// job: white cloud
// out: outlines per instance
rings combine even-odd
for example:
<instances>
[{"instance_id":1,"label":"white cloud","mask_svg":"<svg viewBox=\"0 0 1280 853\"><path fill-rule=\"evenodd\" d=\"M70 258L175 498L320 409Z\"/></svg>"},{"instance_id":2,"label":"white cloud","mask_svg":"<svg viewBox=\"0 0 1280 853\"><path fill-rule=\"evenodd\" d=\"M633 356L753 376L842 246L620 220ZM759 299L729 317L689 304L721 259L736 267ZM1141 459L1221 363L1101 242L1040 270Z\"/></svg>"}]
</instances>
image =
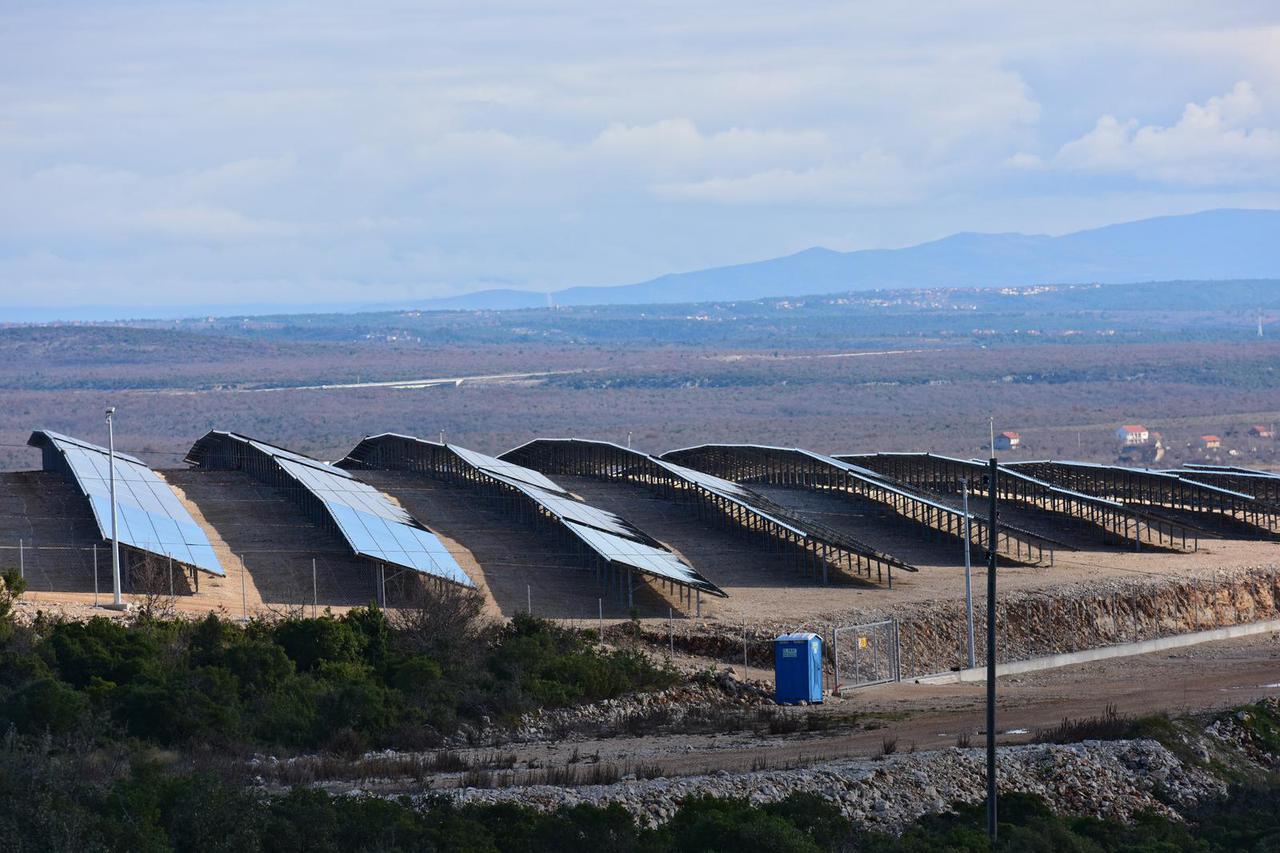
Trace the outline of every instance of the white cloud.
<instances>
[{"instance_id":1,"label":"white cloud","mask_svg":"<svg viewBox=\"0 0 1280 853\"><path fill-rule=\"evenodd\" d=\"M667 271L766 257L825 241L843 248L907 244L957 231L1099 224L1117 218L1116 189L1147 178L1141 212L1184 211L1192 198L1262 203L1248 180L1273 187L1275 114L1266 99L1280 97L1280 61L1272 48L1280 14L1271 3L1196 4L1188 0L1037 6L1006 0L922 0L910 16L879 0L853 5L804 0L785 5L730 2L591 5L575 0L530 4L501 0L456 4L290 0L280 3L116 0L113 4L8 4L0 32L0 305L25 298L74 300L100 284L120 302L183 299L173 280L216 282L218 297L263 299L265 286L293 296L340 295L356 280L373 292L431 295L490 280L535 288L634 281ZM1102 114L1145 117L1142 122L1105 118L1082 139L1079 133ZM1254 85L1206 102L1200 93L1226 92L1237 79ZM34 293L31 281L61 283ZM1176 116L1190 92L1198 102Z\"/></svg>"},{"instance_id":2,"label":"white cloud","mask_svg":"<svg viewBox=\"0 0 1280 853\"><path fill-rule=\"evenodd\" d=\"M612 123L593 140L587 153L609 164L642 169L651 173L682 173L712 170L738 172L782 164L813 163L834 153L835 146L825 133L815 130L767 130L733 127L718 132L704 133L689 118L671 118L640 126Z\"/></svg>"},{"instance_id":3,"label":"white cloud","mask_svg":"<svg viewBox=\"0 0 1280 853\"><path fill-rule=\"evenodd\" d=\"M1045 164L1042 158L1038 155L1025 152L1019 152L1009 157L1004 164L1015 170L1032 171L1043 169Z\"/></svg>"},{"instance_id":4,"label":"white cloud","mask_svg":"<svg viewBox=\"0 0 1280 853\"><path fill-rule=\"evenodd\" d=\"M736 177L717 177L681 183L656 184L654 191L659 197L676 200L732 204L788 204L855 205L876 207L902 204L919 198L932 177L923 171L908 168L896 158L882 151L872 149L847 162L804 169L777 168Z\"/></svg>"},{"instance_id":5,"label":"white cloud","mask_svg":"<svg viewBox=\"0 0 1280 853\"><path fill-rule=\"evenodd\" d=\"M1142 125L1135 119L1122 121L1109 114L1100 118L1091 132L1062 146L1055 158L1055 164L1067 169L1096 173L1123 174L1174 184L1209 186L1280 180L1280 131L1262 124L1265 119L1263 104L1249 82L1239 81L1228 94L1209 98L1204 104L1187 103L1179 120L1171 126Z\"/></svg>"},{"instance_id":6,"label":"white cloud","mask_svg":"<svg viewBox=\"0 0 1280 853\"><path fill-rule=\"evenodd\" d=\"M235 210L201 206L145 210L136 215L128 224L150 233L194 239L200 241L228 241L290 237L300 233L300 227L290 223L250 218Z\"/></svg>"}]
</instances>

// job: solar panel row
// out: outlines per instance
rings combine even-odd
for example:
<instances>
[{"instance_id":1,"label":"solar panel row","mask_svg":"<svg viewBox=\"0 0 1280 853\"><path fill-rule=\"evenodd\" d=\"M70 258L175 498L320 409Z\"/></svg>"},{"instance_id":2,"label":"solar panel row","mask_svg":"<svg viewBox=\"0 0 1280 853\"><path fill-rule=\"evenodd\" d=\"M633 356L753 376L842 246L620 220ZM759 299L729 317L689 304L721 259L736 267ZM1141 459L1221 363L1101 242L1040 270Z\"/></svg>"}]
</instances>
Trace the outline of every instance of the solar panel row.
<instances>
[{"instance_id":1,"label":"solar panel row","mask_svg":"<svg viewBox=\"0 0 1280 853\"><path fill-rule=\"evenodd\" d=\"M562 487L540 472L514 463L461 447L427 441L409 436L388 433L366 437L347 458L376 467L408 467L412 470L435 470L441 473L453 470L455 460L496 483L517 491L558 521L564 530L576 538L602 560L714 594L724 596L723 591L699 574L676 555L664 549L623 518L575 499Z\"/></svg>"},{"instance_id":2,"label":"solar panel row","mask_svg":"<svg viewBox=\"0 0 1280 853\"><path fill-rule=\"evenodd\" d=\"M280 474L315 498L355 555L429 575L468 587L476 586L443 543L408 513L374 488L356 479L345 470L275 446L233 433L214 431L197 441L187 460L202 465L228 464L217 460L241 459L235 453L223 452L231 449L250 450L260 459L266 459ZM260 474L262 466L241 461L229 465Z\"/></svg>"},{"instance_id":3,"label":"solar panel row","mask_svg":"<svg viewBox=\"0 0 1280 853\"><path fill-rule=\"evenodd\" d=\"M115 457L115 472L118 540L122 544L221 576L225 573L207 536L183 506L171 488L152 470L135 458L117 453ZM87 498L103 539L111 539L110 456L106 449L49 431L35 431L28 443L35 446L52 448L60 457L76 483Z\"/></svg>"},{"instance_id":4,"label":"solar panel row","mask_svg":"<svg viewBox=\"0 0 1280 853\"><path fill-rule=\"evenodd\" d=\"M354 551L359 555L433 575L468 587L474 584L437 536L424 529L403 509L392 504L377 490L352 478L345 472L330 466L318 467L318 463L303 464L290 457L277 456L275 461L286 472L318 498Z\"/></svg>"}]
</instances>

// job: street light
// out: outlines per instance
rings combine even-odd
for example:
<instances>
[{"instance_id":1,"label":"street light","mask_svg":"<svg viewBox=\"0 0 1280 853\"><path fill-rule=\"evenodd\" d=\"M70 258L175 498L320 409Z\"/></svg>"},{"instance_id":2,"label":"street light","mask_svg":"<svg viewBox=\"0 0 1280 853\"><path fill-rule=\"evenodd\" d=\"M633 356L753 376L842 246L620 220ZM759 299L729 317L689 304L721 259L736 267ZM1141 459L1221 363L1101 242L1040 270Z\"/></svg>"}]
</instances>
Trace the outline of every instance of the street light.
<instances>
[{"instance_id":1,"label":"street light","mask_svg":"<svg viewBox=\"0 0 1280 853\"><path fill-rule=\"evenodd\" d=\"M113 421L116 407L107 407L106 412L106 422L108 427L109 447L109 476L111 515L111 543L112 553L113 599L111 604L103 605L109 609L124 610L128 607L122 599L118 536L117 532L118 520L118 512L116 496Z\"/></svg>"}]
</instances>

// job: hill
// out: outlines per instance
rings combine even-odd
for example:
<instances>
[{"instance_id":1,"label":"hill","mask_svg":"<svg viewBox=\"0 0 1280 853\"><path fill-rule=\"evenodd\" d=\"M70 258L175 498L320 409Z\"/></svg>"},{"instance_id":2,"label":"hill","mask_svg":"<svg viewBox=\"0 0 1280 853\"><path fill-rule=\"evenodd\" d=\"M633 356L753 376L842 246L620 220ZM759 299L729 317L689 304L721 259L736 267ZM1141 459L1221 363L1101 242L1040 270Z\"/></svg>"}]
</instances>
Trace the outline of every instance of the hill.
<instances>
[{"instance_id":1,"label":"hill","mask_svg":"<svg viewBox=\"0 0 1280 853\"><path fill-rule=\"evenodd\" d=\"M756 262L666 275L644 282L624 286L570 288L553 293L555 305L602 305L741 300L878 289L991 287L1021 286L1046 283L1114 283L1196 279L1209 280L1274 278L1280 276L1280 210L1214 210L1188 215L1163 217L1118 224L1059 236L963 233L903 249L842 252L816 247L792 255ZM514 291L485 291L422 303L423 308L450 309L543 307L545 295Z\"/></svg>"}]
</instances>

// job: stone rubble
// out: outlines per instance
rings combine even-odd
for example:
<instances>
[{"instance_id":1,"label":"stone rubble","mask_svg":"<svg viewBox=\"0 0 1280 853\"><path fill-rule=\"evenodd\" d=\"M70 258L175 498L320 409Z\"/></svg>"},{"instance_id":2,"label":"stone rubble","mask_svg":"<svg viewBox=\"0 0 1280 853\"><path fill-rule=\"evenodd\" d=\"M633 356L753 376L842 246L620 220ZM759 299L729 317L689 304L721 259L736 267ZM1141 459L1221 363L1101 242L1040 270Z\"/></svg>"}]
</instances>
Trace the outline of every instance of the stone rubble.
<instances>
[{"instance_id":1,"label":"stone rubble","mask_svg":"<svg viewBox=\"0 0 1280 853\"><path fill-rule=\"evenodd\" d=\"M487 727L481 732L463 731L454 741L459 745L479 743L494 744L514 742L524 743L560 739L571 733L600 735L626 731L630 726L644 724L648 727L678 727L685 720L694 716L737 711L747 712L774 705L772 686L763 682L739 681L731 669L696 676L685 683L661 691L636 693L584 705L558 709L541 710L524 715L513 728Z\"/></svg>"},{"instance_id":2,"label":"stone rubble","mask_svg":"<svg viewBox=\"0 0 1280 853\"><path fill-rule=\"evenodd\" d=\"M647 825L658 825L673 816L683 798L699 795L744 798L755 804L777 801L796 791L810 792L832 800L853 822L871 829L897 831L925 814L945 811L951 801L980 802L986 794L983 750L953 748L942 751L889 756L880 760L842 760L799 769L637 780L630 777L616 784L570 788L539 786L498 789L465 788L451 794L460 802L514 802L547 810L583 803L602 805L616 802ZM1000 752L999 783L1002 790L1036 794L1063 812L1126 820L1142 809L1176 816L1173 805L1188 805L1225 792L1225 784L1206 772L1185 765L1155 740L1003 747Z\"/></svg>"}]
</instances>

